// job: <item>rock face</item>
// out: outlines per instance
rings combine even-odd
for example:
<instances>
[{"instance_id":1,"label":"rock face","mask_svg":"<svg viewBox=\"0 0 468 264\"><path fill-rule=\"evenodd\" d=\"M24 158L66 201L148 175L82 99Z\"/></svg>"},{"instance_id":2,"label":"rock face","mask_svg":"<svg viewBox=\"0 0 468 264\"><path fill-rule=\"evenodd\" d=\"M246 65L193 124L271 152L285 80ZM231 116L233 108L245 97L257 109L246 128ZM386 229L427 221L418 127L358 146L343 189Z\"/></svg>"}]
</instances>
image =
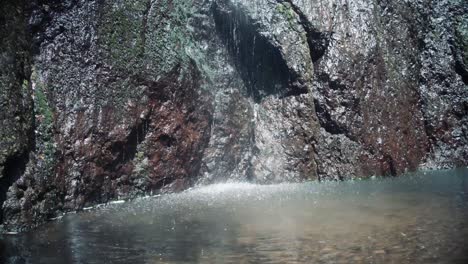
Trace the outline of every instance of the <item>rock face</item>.
<instances>
[{"instance_id":1,"label":"rock face","mask_svg":"<svg viewBox=\"0 0 468 264\"><path fill-rule=\"evenodd\" d=\"M375 175L397 175L409 170L468 166L468 5L466 1L446 0L438 1L324 0L320 1L298 0L129 0L49 0L21 1L5 0L0 5L0 122L0 187L1 221L8 230L24 230L66 211L72 211L96 204L156 192L180 191L193 185L232 180L248 180L260 183L308 180L337 180Z\"/></svg>"},{"instance_id":2,"label":"rock face","mask_svg":"<svg viewBox=\"0 0 468 264\"><path fill-rule=\"evenodd\" d=\"M29 153L32 149L34 139L33 130L34 125L33 120L33 107L31 89L31 85L29 81L31 60L29 45L30 39L26 31L27 23L27 17L25 14L25 4L12 1L5 1L0 4L0 205L5 202L8 189L13 183L19 179L24 172ZM3 214L0 214L0 222L3 222Z\"/></svg>"}]
</instances>

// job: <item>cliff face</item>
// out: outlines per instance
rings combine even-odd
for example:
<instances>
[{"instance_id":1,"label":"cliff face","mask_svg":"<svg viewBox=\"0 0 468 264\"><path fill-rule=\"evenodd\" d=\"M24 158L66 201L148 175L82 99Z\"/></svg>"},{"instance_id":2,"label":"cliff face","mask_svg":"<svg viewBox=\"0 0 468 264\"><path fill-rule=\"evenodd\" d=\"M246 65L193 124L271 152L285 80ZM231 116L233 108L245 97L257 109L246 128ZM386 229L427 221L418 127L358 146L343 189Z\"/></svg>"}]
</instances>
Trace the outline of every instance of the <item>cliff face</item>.
<instances>
[{"instance_id":1,"label":"cliff face","mask_svg":"<svg viewBox=\"0 0 468 264\"><path fill-rule=\"evenodd\" d=\"M263 0L133 0L129 1L38 0L34 1L5 1L1 2L0 137L0 198L4 225L9 229L25 229L65 211L76 210L98 203L155 192L178 191L197 183L208 183L236 179L266 183L312 179L342 179L375 175L399 175L407 170L464 166L468 164L468 5L463 1L394 1L364 0L355 1Z\"/></svg>"},{"instance_id":2,"label":"cliff face","mask_svg":"<svg viewBox=\"0 0 468 264\"><path fill-rule=\"evenodd\" d=\"M25 5L20 3L11 2L1 3L0 8L0 122L0 204L4 203L8 189L13 183L19 179L24 172L29 153L33 144L33 107L31 91L31 85L29 81L31 58L29 50L29 36L26 31L27 22L27 18L24 14ZM0 214L0 222L3 222L3 214Z\"/></svg>"}]
</instances>

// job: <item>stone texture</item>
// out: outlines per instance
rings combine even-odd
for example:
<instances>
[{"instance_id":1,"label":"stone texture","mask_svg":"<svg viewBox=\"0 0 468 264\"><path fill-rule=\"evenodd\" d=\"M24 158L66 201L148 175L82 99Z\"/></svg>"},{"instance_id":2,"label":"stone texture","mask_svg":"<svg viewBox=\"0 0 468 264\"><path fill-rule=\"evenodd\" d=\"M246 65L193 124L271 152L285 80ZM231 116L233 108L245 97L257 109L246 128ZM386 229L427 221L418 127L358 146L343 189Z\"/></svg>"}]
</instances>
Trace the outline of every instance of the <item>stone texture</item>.
<instances>
[{"instance_id":1,"label":"stone texture","mask_svg":"<svg viewBox=\"0 0 468 264\"><path fill-rule=\"evenodd\" d=\"M3 225L12 230L27 229L59 214L115 199L125 199L150 193L179 191L194 185L235 180L247 180L259 183L312 180L338 180L375 175L397 175L421 168L444 168L468 165L468 52L467 5L464 1L320 0L193 0L112 0L36 0L32 1L5 1L1 3L0 112L0 165Z\"/></svg>"},{"instance_id":2,"label":"stone texture","mask_svg":"<svg viewBox=\"0 0 468 264\"><path fill-rule=\"evenodd\" d=\"M31 92L31 84L29 79L31 59L30 53L29 36L27 33L27 15L26 6L23 2L9 1L3 1L0 5L0 208L5 200L8 189L24 172L28 157L29 152L32 148L33 142L33 106ZM4 215L0 215L0 221L1 223Z\"/></svg>"},{"instance_id":3,"label":"stone texture","mask_svg":"<svg viewBox=\"0 0 468 264\"><path fill-rule=\"evenodd\" d=\"M344 135L361 146L361 150L354 153L353 161L359 161L349 175L387 174L396 175L419 167L432 168L463 166L467 159L466 137L461 132L466 125L466 111L463 103L467 97L467 87L458 71L461 56L453 56L463 44L453 44L454 31L460 23L466 23L466 4L461 1L317 1L297 1L291 1L305 14L312 25L322 32L329 32L331 37L327 51L315 64L315 81L314 98L321 125L331 135ZM437 92L442 85L437 84L441 77L444 81L444 89L451 94L443 97L443 92ZM347 143L343 143L342 150L356 148ZM334 177L326 172L323 177ZM455 118L453 112L459 112Z\"/></svg>"},{"instance_id":4,"label":"stone texture","mask_svg":"<svg viewBox=\"0 0 468 264\"><path fill-rule=\"evenodd\" d=\"M24 174L10 188L3 212L6 226L23 229L36 224L47 218L52 218L62 211L72 211L114 199L121 199L158 191L164 186L176 182L172 187L175 191L188 187L198 171L202 154L209 136L211 105L205 91L201 89L202 79L199 71L192 59L177 50L179 43L172 42L165 47L175 54L167 54L158 50L154 41L145 41L146 35L154 34L165 41L171 41L173 31L158 27L163 12L178 14L167 5L168 10L155 9L147 2L138 1L132 2L123 1L117 4L88 1L52 2L36 2L31 19L35 50L31 79L36 108L36 147ZM168 21L176 25L181 18L173 18ZM171 60L159 65L165 56L169 56ZM181 31L186 27L179 25Z\"/></svg>"}]
</instances>

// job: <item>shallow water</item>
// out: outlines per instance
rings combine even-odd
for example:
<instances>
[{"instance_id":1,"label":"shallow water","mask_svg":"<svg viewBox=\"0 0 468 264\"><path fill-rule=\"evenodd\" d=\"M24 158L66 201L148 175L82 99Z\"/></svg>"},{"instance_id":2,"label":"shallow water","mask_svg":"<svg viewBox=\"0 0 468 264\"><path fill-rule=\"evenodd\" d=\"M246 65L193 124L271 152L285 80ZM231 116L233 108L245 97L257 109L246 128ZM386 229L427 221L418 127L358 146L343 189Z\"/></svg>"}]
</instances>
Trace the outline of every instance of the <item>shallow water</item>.
<instances>
[{"instance_id":1,"label":"shallow water","mask_svg":"<svg viewBox=\"0 0 468 264\"><path fill-rule=\"evenodd\" d=\"M289 184L262 186L244 183L221 184L193 189L183 193L153 198L141 199L123 204L111 205L101 209L67 216L30 233L13 236L2 236L0 244L0 263L239 263L456 263L468 263L468 169L422 173L396 178L345 182Z\"/></svg>"}]
</instances>

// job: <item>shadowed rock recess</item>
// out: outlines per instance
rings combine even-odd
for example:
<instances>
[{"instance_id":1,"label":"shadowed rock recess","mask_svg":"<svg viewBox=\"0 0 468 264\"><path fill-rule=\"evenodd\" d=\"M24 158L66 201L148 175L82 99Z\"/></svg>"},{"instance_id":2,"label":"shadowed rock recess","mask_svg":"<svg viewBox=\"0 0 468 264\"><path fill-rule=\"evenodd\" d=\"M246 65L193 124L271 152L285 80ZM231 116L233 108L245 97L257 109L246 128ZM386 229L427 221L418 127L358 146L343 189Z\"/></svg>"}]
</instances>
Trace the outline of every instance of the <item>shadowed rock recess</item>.
<instances>
[{"instance_id":1,"label":"shadowed rock recess","mask_svg":"<svg viewBox=\"0 0 468 264\"><path fill-rule=\"evenodd\" d=\"M246 180L259 183L291 182L307 180L338 180L375 175L395 176L411 170L468 166L468 3L461 0L416 1L376 0L343 1L339 0L158 0L3 0L0 5L0 221L6 230L26 230L66 212L117 199L125 199L152 193L180 191L194 185L236 180Z\"/></svg>"}]
</instances>

